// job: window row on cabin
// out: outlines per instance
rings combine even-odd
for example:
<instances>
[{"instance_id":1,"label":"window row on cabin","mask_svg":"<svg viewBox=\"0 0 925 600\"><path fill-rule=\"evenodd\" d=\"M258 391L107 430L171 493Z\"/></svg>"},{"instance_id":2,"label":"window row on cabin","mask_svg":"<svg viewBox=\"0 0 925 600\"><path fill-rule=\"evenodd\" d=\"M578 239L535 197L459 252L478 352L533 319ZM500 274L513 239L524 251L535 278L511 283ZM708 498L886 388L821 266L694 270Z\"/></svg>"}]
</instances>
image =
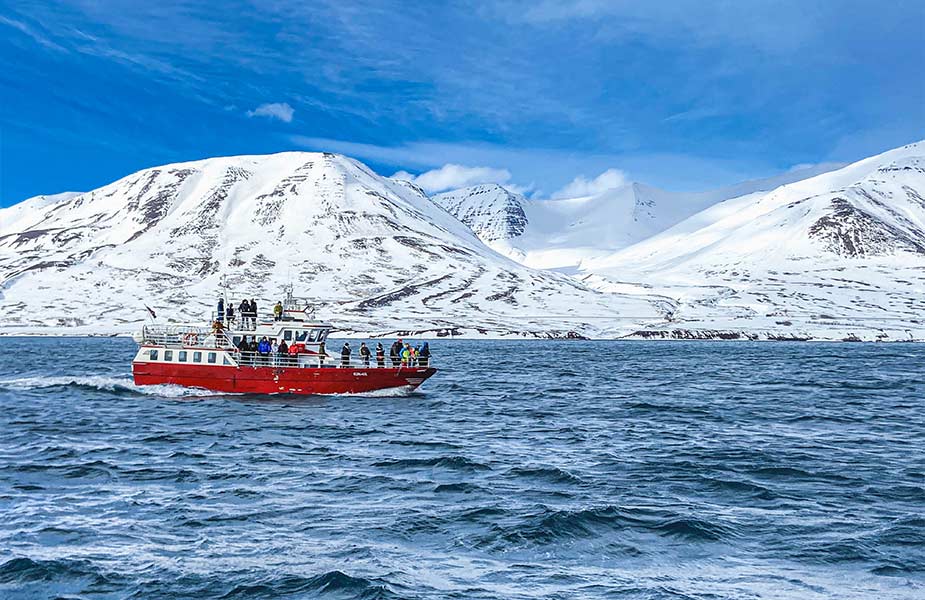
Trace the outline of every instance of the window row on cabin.
<instances>
[{"instance_id":1,"label":"window row on cabin","mask_svg":"<svg viewBox=\"0 0 925 600\"><path fill-rule=\"evenodd\" d=\"M294 330L288 329L283 331L283 338L288 344L294 341L298 343L311 343L324 341L326 337L326 331L322 329L302 330ZM241 336L233 336L232 343L237 347L241 340ZM252 335L248 337L254 337Z\"/></svg>"},{"instance_id":2,"label":"window row on cabin","mask_svg":"<svg viewBox=\"0 0 925 600\"><path fill-rule=\"evenodd\" d=\"M206 354L206 359L205 364L217 364L217 352L207 352L179 350L181 351L176 351L177 357L177 362L184 363L188 362L197 363L203 363L203 354ZM163 350L163 362L174 362L174 350ZM149 360L154 361L159 361L160 351L157 349L150 349L148 352ZM231 365L231 362L225 354L222 355L224 365Z\"/></svg>"}]
</instances>

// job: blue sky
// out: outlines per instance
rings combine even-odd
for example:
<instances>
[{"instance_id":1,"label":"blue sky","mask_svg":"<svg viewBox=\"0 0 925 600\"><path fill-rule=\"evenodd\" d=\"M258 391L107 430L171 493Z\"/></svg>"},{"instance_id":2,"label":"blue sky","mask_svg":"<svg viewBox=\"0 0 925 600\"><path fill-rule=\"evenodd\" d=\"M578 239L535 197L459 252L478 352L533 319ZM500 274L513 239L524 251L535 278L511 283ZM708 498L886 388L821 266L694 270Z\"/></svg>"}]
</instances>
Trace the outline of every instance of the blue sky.
<instances>
[{"instance_id":1,"label":"blue sky","mask_svg":"<svg viewBox=\"0 0 925 600\"><path fill-rule=\"evenodd\" d=\"M58 2L0 0L0 206L37 194L92 189L144 167L211 156L296 150L327 150L351 154L387 176L400 170L415 174L435 170L432 187L491 179L547 196L580 177L590 180L611 169L627 178L675 190L704 189L780 172L799 164L853 160L925 137L925 2L900 0L644 2L614 0L445 2L385 1L136 2L93 0Z\"/></svg>"}]
</instances>

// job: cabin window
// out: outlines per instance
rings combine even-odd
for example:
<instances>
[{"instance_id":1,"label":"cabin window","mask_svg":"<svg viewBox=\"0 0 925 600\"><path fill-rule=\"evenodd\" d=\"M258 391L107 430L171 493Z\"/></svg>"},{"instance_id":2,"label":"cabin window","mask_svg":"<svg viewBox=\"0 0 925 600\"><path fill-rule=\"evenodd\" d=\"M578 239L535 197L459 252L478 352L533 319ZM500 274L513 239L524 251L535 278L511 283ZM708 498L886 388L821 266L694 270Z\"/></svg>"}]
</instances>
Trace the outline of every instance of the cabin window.
<instances>
[{"instance_id":1,"label":"cabin window","mask_svg":"<svg viewBox=\"0 0 925 600\"><path fill-rule=\"evenodd\" d=\"M202 361L202 352L197 351L193 353L193 362L197 363L201 363Z\"/></svg>"},{"instance_id":2,"label":"cabin window","mask_svg":"<svg viewBox=\"0 0 925 600\"><path fill-rule=\"evenodd\" d=\"M173 351L171 350L165 350L164 355L164 360L167 361L172 361L173 359Z\"/></svg>"},{"instance_id":3,"label":"cabin window","mask_svg":"<svg viewBox=\"0 0 925 600\"><path fill-rule=\"evenodd\" d=\"M208 363L210 364L214 364L216 363L217 355L215 352L209 352L208 355Z\"/></svg>"},{"instance_id":4,"label":"cabin window","mask_svg":"<svg viewBox=\"0 0 925 600\"><path fill-rule=\"evenodd\" d=\"M292 339L292 330L285 330L284 333L284 337L285 341L290 342Z\"/></svg>"},{"instance_id":5,"label":"cabin window","mask_svg":"<svg viewBox=\"0 0 925 600\"><path fill-rule=\"evenodd\" d=\"M187 362L187 351L179 351L178 356L178 361L181 362Z\"/></svg>"},{"instance_id":6,"label":"cabin window","mask_svg":"<svg viewBox=\"0 0 925 600\"><path fill-rule=\"evenodd\" d=\"M232 363L226 354L223 354L223 364L226 365L232 365Z\"/></svg>"},{"instance_id":7,"label":"cabin window","mask_svg":"<svg viewBox=\"0 0 925 600\"><path fill-rule=\"evenodd\" d=\"M156 349L153 349L149 350L149 360L158 360L158 350Z\"/></svg>"},{"instance_id":8,"label":"cabin window","mask_svg":"<svg viewBox=\"0 0 925 600\"><path fill-rule=\"evenodd\" d=\"M318 337L318 330L310 330L309 334L308 341L313 342L317 341Z\"/></svg>"},{"instance_id":9,"label":"cabin window","mask_svg":"<svg viewBox=\"0 0 925 600\"><path fill-rule=\"evenodd\" d=\"M306 339L308 332L306 331L298 331L296 334L296 341L299 342L304 342Z\"/></svg>"}]
</instances>

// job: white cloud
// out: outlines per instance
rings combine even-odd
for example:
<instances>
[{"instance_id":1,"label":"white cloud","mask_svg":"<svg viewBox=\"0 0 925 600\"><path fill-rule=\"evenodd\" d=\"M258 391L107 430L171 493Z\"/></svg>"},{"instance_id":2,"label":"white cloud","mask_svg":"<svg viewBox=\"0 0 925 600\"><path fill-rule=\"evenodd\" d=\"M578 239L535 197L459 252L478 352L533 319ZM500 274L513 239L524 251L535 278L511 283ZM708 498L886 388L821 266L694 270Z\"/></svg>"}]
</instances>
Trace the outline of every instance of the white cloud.
<instances>
[{"instance_id":1,"label":"white cloud","mask_svg":"<svg viewBox=\"0 0 925 600\"><path fill-rule=\"evenodd\" d=\"M553 198L570 198L595 195L608 190L618 188L627 184L628 181L624 172L611 167L593 179L589 180L582 176L578 176L565 186L553 194Z\"/></svg>"},{"instance_id":2,"label":"white cloud","mask_svg":"<svg viewBox=\"0 0 925 600\"><path fill-rule=\"evenodd\" d=\"M485 183L493 183L504 184L510 180L511 174L508 170L488 167L470 167L462 165L448 163L439 168L428 171L416 176L404 171L397 172L392 177L396 179L403 179L414 183L429 193L433 193Z\"/></svg>"},{"instance_id":3,"label":"white cloud","mask_svg":"<svg viewBox=\"0 0 925 600\"><path fill-rule=\"evenodd\" d=\"M248 117L252 117L259 116L276 119L288 123L293 120L294 110L288 103L267 103L259 106L255 109L246 113Z\"/></svg>"}]
</instances>

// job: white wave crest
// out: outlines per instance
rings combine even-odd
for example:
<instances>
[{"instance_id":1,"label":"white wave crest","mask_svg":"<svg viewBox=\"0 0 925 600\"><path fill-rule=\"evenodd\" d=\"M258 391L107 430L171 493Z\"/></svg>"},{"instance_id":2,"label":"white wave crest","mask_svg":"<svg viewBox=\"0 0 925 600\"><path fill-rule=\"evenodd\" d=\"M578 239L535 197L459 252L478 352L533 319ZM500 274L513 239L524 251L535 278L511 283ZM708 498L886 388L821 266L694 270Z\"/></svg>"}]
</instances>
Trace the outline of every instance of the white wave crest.
<instances>
[{"instance_id":1,"label":"white wave crest","mask_svg":"<svg viewBox=\"0 0 925 600\"><path fill-rule=\"evenodd\" d=\"M74 385L90 387L105 391L115 392L126 391L138 394L172 398L228 395L232 394L196 388L190 388L178 385L164 384L137 386L131 378L96 376L57 376L55 377L30 377L4 380L0 380L0 387L17 390L25 390Z\"/></svg>"}]
</instances>

